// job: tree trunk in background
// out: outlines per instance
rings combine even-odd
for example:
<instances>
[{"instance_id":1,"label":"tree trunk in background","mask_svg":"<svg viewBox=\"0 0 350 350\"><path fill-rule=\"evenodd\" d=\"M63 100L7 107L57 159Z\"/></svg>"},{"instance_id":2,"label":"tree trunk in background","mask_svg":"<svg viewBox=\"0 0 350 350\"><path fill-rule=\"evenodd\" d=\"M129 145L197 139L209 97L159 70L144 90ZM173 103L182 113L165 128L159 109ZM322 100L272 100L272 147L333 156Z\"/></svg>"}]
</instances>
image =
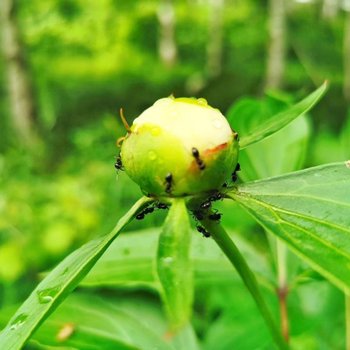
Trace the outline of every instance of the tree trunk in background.
<instances>
[{"instance_id":1,"label":"tree trunk in background","mask_svg":"<svg viewBox=\"0 0 350 350\"><path fill-rule=\"evenodd\" d=\"M223 22L224 0L209 0L209 36L207 48L207 70L209 77L216 77L221 73L222 69L222 60L223 38Z\"/></svg>"},{"instance_id":2,"label":"tree trunk in background","mask_svg":"<svg viewBox=\"0 0 350 350\"><path fill-rule=\"evenodd\" d=\"M344 95L347 101L350 102L350 5L347 14L346 12L344 31L344 85L343 89L344 91Z\"/></svg>"},{"instance_id":3,"label":"tree trunk in background","mask_svg":"<svg viewBox=\"0 0 350 350\"><path fill-rule=\"evenodd\" d=\"M173 4L171 0L162 0L159 6L158 13L157 13L160 26L159 52L160 59L166 66L170 67L174 65L176 61L177 55L177 50L175 38L175 13Z\"/></svg>"},{"instance_id":4,"label":"tree trunk in background","mask_svg":"<svg viewBox=\"0 0 350 350\"><path fill-rule=\"evenodd\" d=\"M323 0L322 13L322 17L327 20L331 20L335 18L337 15L339 8L339 1L337 0Z\"/></svg>"},{"instance_id":5,"label":"tree trunk in background","mask_svg":"<svg viewBox=\"0 0 350 350\"><path fill-rule=\"evenodd\" d=\"M269 40L269 45L267 57L267 69L265 83L265 89L278 89L282 87L285 67L286 49L286 7L285 0L269 0L268 22Z\"/></svg>"},{"instance_id":6,"label":"tree trunk in background","mask_svg":"<svg viewBox=\"0 0 350 350\"><path fill-rule=\"evenodd\" d=\"M5 62L4 72L7 76L7 80L9 97L11 122L15 132L20 139L23 145L32 149L38 144L38 136L34 129L35 110L33 100L32 88L29 80L27 64L24 58L22 47L16 22L15 0L0 0L0 11L2 42L2 50Z\"/></svg>"}]
</instances>

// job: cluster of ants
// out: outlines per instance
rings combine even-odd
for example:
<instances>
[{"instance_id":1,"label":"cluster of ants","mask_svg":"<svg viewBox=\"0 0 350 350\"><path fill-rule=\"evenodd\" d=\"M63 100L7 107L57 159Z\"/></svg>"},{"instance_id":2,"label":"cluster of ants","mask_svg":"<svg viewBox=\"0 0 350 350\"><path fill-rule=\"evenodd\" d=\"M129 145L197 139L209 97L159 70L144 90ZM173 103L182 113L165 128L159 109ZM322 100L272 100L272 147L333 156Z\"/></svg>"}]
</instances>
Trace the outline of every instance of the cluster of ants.
<instances>
[{"instance_id":1,"label":"cluster of ants","mask_svg":"<svg viewBox=\"0 0 350 350\"><path fill-rule=\"evenodd\" d=\"M197 222L196 229L205 237L210 237L211 235L200 223L200 221L206 218L210 220L219 222L222 216L223 215L216 210L213 212L209 212L209 208L211 210L212 202L217 201L223 199L224 195L218 191L210 195L205 201L200 204L198 208L192 211L193 217ZM136 215L136 220L142 220L147 215L152 213L158 209L164 210L169 208L169 205L158 201L145 208ZM197 148L193 147L192 150L192 154L199 169L204 170L206 166L200 156L199 152ZM166 193L171 194L173 186L173 175L169 172L165 177L164 181L165 191ZM117 171L124 170L120 154L116 157L115 168ZM236 166L231 176L232 183L233 182L237 181L237 172L241 170L239 162ZM226 181L223 185L224 189L229 186Z\"/></svg>"}]
</instances>

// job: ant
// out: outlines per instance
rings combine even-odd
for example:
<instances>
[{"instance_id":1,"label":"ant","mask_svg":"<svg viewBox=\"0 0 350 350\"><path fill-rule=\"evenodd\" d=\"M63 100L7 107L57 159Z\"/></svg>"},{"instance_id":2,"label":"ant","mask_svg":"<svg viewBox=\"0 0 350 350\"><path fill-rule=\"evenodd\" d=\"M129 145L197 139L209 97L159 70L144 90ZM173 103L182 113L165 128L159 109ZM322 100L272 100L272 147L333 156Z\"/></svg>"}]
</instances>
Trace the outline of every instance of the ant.
<instances>
[{"instance_id":1,"label":"ant","mask_svg":"<svg viewBox=\"0 0 350 350\"><path fill-rule=\"evenodd\" d=\"M240 164L238 163L237 163L234 171L231 176L231 178L233 182L237 181L237 172L241 170Z\"/></svg>"},{"instance_id":2,"label":"ant","mask_svg":"<svg viewBox=\"0 0 350 350\"><path fill-rule=\"evenodd\" d=\"M203 226L197 225L196 227L198 232L202 233L203 236L207 238L211 236L210 232L207 231Z\"/></svg>"},{"instance_id":3,"label":"ant","mask_svg":"<svg viewBox=\"0 0 350 350\"><path fill-rule=\"evenodd\" d=\"M166 193L170 193L172 189L173 179L173 177L171 173L168 173L165 178L165 185L166 183L165 191Z\"/></svg>"},{"instance_id":4,"label":"ant","mask_svg":"<svg viewBox=\"0 0 350 350\"><path fill-rule=\"evenodd\" d=\"M167 204L159 202L157 202L156 207L159 209L168 209L169 207Z\"/></svg>"},{"instance_id":5,"label":"ant","mask_svg":"<svg viewBox=\"0 0 350 350\"><path fill-rule=\"evenodd\" d=\"M201 210L202 209L207 210L211 207L211 202L212 201L208 200L204 202L200 205Z\"/></svg>"},{"instance_id":6,"label":"ant","mask_svg":"<svg viewBox=\"0 0 350 350\"><path fill-rule=\"evenodd\" d=\"M215 192L214 194L210 196L208 200L212 202L220 200L223 198L223 194L222 194L219 192Z\"/></svg>"},{"instance_id":7,"label":"ant","mask_svg":"<svg viewBox=\"0 0 350 350\"><path fill-rule=\"evenodd\" d=\"M124 170L121 158L121 157L120 153L116 159L116 161L114 165L114 166L117 171L122 170Z\"/></svg>"},{"instance_id":8,"label":"ant","mask_svg":"<svg viewBox=\"0 0 350 350\"><path fill-rule=\"evenodd\" d=\"M214 221L220 221L222 214L217 212L211 214L207 217L211 220Z\"/></svg>"},{"instance_id":9,"label":"ant","mask_svg":"<svg viewBox=\"0 0 350 350\"><path fill-rule=\"evenodd\" d=\"M199 220L203 220L205 216L204 217L204 213L200 210L194 210L193 213L193 215L195 219L201 221Z\"/></svg>"},{"instance_id":10,"label":"ant","mask_svg":"<svg viewBox=\"0 0 350 350\"><path fill-rule=\"evenodd\" d=\"M145 215L149 214L153 212L155 208L154 209L153 203L151 206L147 207L140 212L140 213L136 215L136 219L139 220L140 220L144 219Z\"/></svg>"},{"instance_id":11,"label":"ant","mask_svg":"<svg viewBox=\"0 0 350 350\"><path fill-rule=\"evenodd\" d=\"M192 154L195 159L196 162L200 170L204 170L206 166L205 165L201 158L200 159L200 155L199 152L197 148L193 147L192 150Z\"/></svg>"},{"instance_id":12,"label":"ant","mask_svg":"<svg viewBox=\"0 0 350 350\"><path fill-rule=\"evenodd\" d=\"M152 206L147 207L141 211L141 212L136 215L136 219L138 220L142 220L148 214L153 213L155 209L168 209L169 207L167 204L159 202L157 202L151 205Z\"/></svg>"}]
</instances>

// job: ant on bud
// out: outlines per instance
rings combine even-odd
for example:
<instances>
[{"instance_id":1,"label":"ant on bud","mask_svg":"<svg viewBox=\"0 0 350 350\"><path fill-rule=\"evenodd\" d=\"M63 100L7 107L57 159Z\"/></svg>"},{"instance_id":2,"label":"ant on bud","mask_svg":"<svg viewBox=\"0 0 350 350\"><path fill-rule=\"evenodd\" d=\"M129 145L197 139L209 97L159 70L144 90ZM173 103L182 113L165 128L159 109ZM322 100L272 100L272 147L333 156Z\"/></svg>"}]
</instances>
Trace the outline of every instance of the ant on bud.
<instances>
[{"instance_id":1,"label":"ant on bud","mask_svg":"<svg viewBox=\"0 0 350 350\"><path fill-rule=\"evenodd\" d=\"M233 182L237 181L238 175L237 177L237 172L241 170L240 164L238 163L237 163L234 171L231 176L231 178Z\"/></svg>"},{"instance_id":2,"label":"ant on bud","mask_svg":"<svg viewBox=\"0 0 350 350\"><path fill-rule=\"evenodd\" d=\"M165 192L167 193L171 193L173 182L173 177L171 173L168 173L165 178Z\"/></svg>"},{"instance_id":3,"label":"ant on bud","mask_svg":"<svg viewBox=\"0 0 350 350\"><path fill-rule=\"evenodd\" d=\"M116 159L116 161L114 165L114 166L117 171L122 170L124 170L121 158L121 155L119 154Z\"/></svg>"},{"instance_id":4,"label":"ant on bud","mask_svg":"<svg viewBox=\"0 0 350 350\"><path fill-rule=\"evenodd\" d=\"M205 165L203 161L200 157L200 156L199 152L197 148L193 147L192 150L192 154L195 159L196 162L200 170L204 170L206 166Z\"/></svg>"}]
</instances>

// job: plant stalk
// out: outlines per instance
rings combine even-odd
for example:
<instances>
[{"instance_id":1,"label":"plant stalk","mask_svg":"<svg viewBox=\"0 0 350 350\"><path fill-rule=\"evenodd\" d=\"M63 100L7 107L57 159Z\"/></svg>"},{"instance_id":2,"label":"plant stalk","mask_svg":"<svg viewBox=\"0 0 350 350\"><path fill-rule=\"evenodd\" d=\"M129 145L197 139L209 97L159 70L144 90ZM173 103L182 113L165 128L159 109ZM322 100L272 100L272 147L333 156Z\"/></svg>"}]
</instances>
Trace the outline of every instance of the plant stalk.
<instances>
[{"instance_id":1,"label":"plant stalk","mask_svg":"<svg viewBox=\"0 0 350 350\"><path fill-rule=\"evenodd\" d=\"M285 350L289 348L281 334L269 310L261 293L256 279L237 247L222 227L218 223L208 220L203 220L203 224L208 231L235 268L254 299L258 308L262 315L268 327L275 342L279 348Z\"/></svg>"},{"instance_id":2,"label":"plant stalk","mask_svg":"<svg viewBox=\"0 0 350 350\"><path fill-rule=\"evenodd\" d=\"M289 292L287 277L287 249L284 243L277 239L276 242L277 264L278 281L277 294L278 299L279 303L280 313L280 319L281 331L284 338L289 343L289 323L287 303L288 292Z\"/></svg>"}]
</instances>

